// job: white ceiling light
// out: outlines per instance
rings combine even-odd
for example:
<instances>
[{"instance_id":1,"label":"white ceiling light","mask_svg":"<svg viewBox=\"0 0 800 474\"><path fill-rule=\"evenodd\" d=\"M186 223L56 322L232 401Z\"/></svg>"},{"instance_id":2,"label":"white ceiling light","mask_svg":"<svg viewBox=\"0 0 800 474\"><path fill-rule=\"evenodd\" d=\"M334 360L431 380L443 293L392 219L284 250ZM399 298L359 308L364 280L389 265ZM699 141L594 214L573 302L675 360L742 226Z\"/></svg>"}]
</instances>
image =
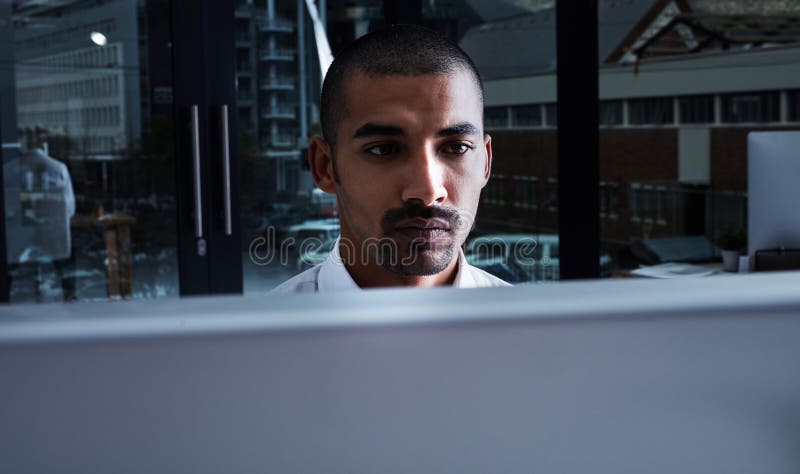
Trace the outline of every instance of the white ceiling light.
<instances>
[{"instance_id":1,"label":"white ceiling light","mask_svg":"<svg viewBox=\"0 0 800 474\"><path fill-rule=\"evenodd\" d=\"M98 46L105 46L107 43L107 38L104 34L95 31L90 34L90 38L92 42Z\"/></svg>"}]
</instances>

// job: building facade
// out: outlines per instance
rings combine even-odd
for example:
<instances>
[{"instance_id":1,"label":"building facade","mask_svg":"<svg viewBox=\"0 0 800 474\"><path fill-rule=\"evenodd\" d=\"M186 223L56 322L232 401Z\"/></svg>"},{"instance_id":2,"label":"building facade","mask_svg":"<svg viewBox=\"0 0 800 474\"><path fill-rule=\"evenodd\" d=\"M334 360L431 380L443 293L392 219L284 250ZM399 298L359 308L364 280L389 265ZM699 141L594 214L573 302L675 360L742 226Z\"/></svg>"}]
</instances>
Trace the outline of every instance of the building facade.
<instances>
[{"instance_id":1,"label":"building facade","mask_svg":"<svg viewBox=\"0 0 800 474\"><path fill-rule=\"evenodd\" d=\"M599 144L601 237L606 248L616 250L645 239L702 236L710 243L723 227L747 227L747 134L755 130L800 130L800 47L790 36L789 41L691 50L674 48L672 54L653 55L631 60L631 53L647 43L639 38L653 39L680 14L674 2L637 2L633 1L623 12L601 12ZM556 83L555 66L546 59L555 54L544 50L521 63L522 70L509 71L502 59L485 59L485 127L494 139L493 173L482 206L480 226L487 232L507 231L557 233L558 217ZM544 11L532 16L479 27L468 33L461 46L480 59L484 50L496 49L486 41L499 41L512 35L522 42L524 37L546 38L549 12ZM643 15L634 22L632 12Z\"/></svg>"}]
</instances>

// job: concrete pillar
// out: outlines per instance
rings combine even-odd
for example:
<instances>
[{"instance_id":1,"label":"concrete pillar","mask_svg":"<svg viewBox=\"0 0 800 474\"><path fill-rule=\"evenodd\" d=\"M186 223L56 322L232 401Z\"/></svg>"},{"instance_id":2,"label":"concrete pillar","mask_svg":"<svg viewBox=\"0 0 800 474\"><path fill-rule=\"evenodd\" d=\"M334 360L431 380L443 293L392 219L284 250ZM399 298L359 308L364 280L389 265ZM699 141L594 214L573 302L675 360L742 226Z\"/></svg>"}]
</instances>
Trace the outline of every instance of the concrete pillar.
<instances>
[{"instance_id":1,"label":"concrete pillar","mask_svg":"<svg viewBox=\"0 0 800 474\"><path fill-rule=\"evenodd\" d=\"M11 147L17 143L17 117L15 75L15 68L13 32L14 28L11 18L12 8L12 1L4 0L0 2L0 99L0 137L0 143L4 144L5 157L12 156Z\"/></svg>"},{"instance_id":2,"label":"concrete pillar","mask_svg":"<svg viewBox=\"0 0 800 474\"><path fill-rule=\"evenodd\" d=\"M305 9L304 0L297 0L297 22L298 44L298 53L297 57L298 65L298 69L299 127L299 134L298 147L302 149L307 146L308 126L307 107L307 89L306 52Z\"/></svg>"},{"instance_id":3,"label":"concrete pillar","mask_svg":"<svg viewBox=\"0 0 800 474\"><path fill-rule=\"evenodd\" d=\"M630 125L629 112L629 101L626 99L622 101L622 125L626 127Z\"/></svg>"},{"instance_id":4,"label":"concrete pillar","mask_svg":"<svg viewBox=\"0 0 800 474\"><path fill-rule=\"evenodd\" d=\"M780 92L779 104L780 102L780 122L785 123L789 122L789 104L788 91L784 90Z\"/></svg>"}]
</instances>

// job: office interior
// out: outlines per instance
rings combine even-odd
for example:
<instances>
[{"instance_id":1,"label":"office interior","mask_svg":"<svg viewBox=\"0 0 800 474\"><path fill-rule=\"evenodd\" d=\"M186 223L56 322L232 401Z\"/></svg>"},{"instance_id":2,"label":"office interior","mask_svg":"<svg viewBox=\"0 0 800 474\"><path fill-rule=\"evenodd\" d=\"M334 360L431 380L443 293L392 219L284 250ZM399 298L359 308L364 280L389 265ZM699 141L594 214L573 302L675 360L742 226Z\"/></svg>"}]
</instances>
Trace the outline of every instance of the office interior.
<instances>
[{"instance_id":1,"label":"office interior","mask_svg":"<svg viewBox=\"0 0 800 474\"><path fill-rule=\"evenodd\" d=\"M784 0L46 0L0 0L0 133L3 185L0 232L0 364L13 388L0 411L9 422L0 434L13 449L0 457L2 472L72 472L288 472L529 471L683 472L797 472L798 411L797 351L791 343L799 327L800 220L793 205L800 197L800 3ZM371 31L396 23L421 24L445 34L471 56L484 82L484 128L492 137L495 156L490 180L481 195L477 221L463 249L468 262L515 285L510 289L383 290L350 295L273 298L267 293L286 279L325 260L340 231L336 199L316 188L306 161L309 137L321 133L319 96L325 70L342 46ZM259 377L280 381L280 391L247 380ZM79 413L95 418L78 437ZM639 455L623 454L625 444L639 448ZM518 255L529 241L537 242L528 255ZM584 457L570 458L570 440ZM106 454L86 449L99 442ZM281 245L304 238L310 245ZM301 450L319 455L301 460Z\"/></svg>"}]
</instances>

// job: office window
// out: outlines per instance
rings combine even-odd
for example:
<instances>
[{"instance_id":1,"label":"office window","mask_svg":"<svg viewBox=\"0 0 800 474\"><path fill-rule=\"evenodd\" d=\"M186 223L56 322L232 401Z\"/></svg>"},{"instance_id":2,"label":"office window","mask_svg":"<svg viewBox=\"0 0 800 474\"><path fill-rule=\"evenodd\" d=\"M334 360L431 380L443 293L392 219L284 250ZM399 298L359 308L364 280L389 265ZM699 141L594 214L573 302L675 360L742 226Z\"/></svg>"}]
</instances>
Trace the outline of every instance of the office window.
<instances>
[{"instance_id":1,"label":"office window","mask_svg":"<svg viewBox=\"0 0 800 474\"><path fill-rule=\"evenodd\" d=\"M9 2L0 9L7 34L0 37L0 49L10 52L0 72L3 88L0 115L5 141L16 143L13 149L3 147L4 158L21 164L15 169L6 169L6 197L18 192L13 183L27 184L25 166L30 166L35 194L25 195L5 207L8 212L32 217L30 222L5 219L10 302L28 302L144 298L179 295L176 191L173 175L177 171L174 137L185 132L176 130L170 107L155 111L147 107L151 86L173 83L172 72L187 67L171 54L170 42L189 41L181 33L173 35L168 15L163 15L164 2L141 1L129 2ZM112 89L123 77L143 86L111 98ZM104 32L117 44L98 47L89 41L91 31ZM32 161L40 152L65 165L68 172ZM108 15L123 17L119 30L112 28ZM112 222L100 220L104 213L126 217ZM124 42L130 57L122 64L120 42ZM65 221L64 205L68 202L75 215ZM113 55L117 57L116 69L106 69ZM124 120L128 126L111 129Z\"/></svg>"},{"instance_id":2,"label":"office window","mask_svg":"<svg viewBox=\"0 0 800 474\"><path fill-rule=\"evenodd\" d=\"M780 94L777 92L763 92L759 93L729 94L722 96L722 121L728 123L763 123L776 122L780 121Z\"/></svg>"},{"instance_id":3,"label":"office window","mask_svg":"<svg viewBox=\"0 0 800 474\"><path fill-rule=\"evenodd\" d=\"M632 183L630 186L630 211L632 220L638 220L641 218L642 196L642 192L641 185L637 183Z\"/></svg>"},{"instance_id":4,"label":"office window","mask_svg":"<svg viewBox=\"0 0 800 474\"><path fill-rule=\"evenodd\" d=\"M788 92L788 117L789 121L796 122L800 122L800 90L793 90Z\"/></svg>"},{"instance_id":5,"label":"office window","mask_svg":"<svg viewBox=\"0 0 800 474\"><path fill-rule=\"evenodd\" d=\"M523 106L514 106L511 108L512 116L512 127L529 127L540 126L543 124L541 108L539 105L525 105Z\"/></svg>"},{"instance_id":6,"label":"office window","mask_svg":"<svg viewBox=\"0 0 800 474\"><path fill-rule=\"evenodd\" d=\"M608 201L607 188L605 182L600 182L599 185L600 214L605 217L608 207Z\"/></svg>"},{"instance_id":7,"label":"office window","mask_svg":"<svg viewBox=\"0 0 800 474\"><path fill-rule=\"evenodd\" d=\"M487 184L483 201L489 204L501 205L505 204L505 176L500 174L493 174Z\"/></svg>"},{"instance_id":8,"label":"office window","mask_svg":"<svg viewBox=\"0 0 800 474\"><path fill-rule=\"evenodd\" d=\"M662 224L666 222L667 198L667 191L665 187L661 186L656 188L656 218L657 222Z\"/></svg>"},{"instance_id":9,"label":"office window","mask_svg":"<svg viewBox=\"0 0 800 474\"><path fill-rule=\"evenodd\" d=\"M606 188L608 212L607 211L608 216L614 218L618 215L619 205L619 189L617 183L606 183Z\"/></svg>"},{"instance_id":10,"label":"office window","mask_svg":"<svg viewBox=\"0 0 800 474\"><path fill-rule=\"evenodd\" d=\"M529 177L527 185L528 189L528 199L529 197L528 203L529 207L538 207L538 179L535 177Z\"/></svg>"},{"instance_id":11,"label":"office window","mask_svg":"<svg viewBox=\"0 0 800 474\"><path fill-rule=\"evenodd\" d=\"M558 118L557 113L557 106L554 102L550 104L546 104L545 108L546 122L547 127L557 127Z\"/></svg>"},{"instance_id":12,"label":"office window","mask_svg":"<svg viewBox=\"0 0 800 474\"><path fill-rule=\"evenodd\" d=\"M514 207L520 207L525 206L527 199L527 194L528 190L525 186L526 181L527 181L525 176L514 176L513 180L514 186Z\"/></svg>"},{"instance_id":13,"label":"office window","mask_svg":"<svg viewBox=\"0 0 800 474\"><path fill-rule=\"evenodd\" d=\"M615 100L611 101L604 101L600 102L599 113L599 121L600 125L619 125L623 124L623 102L620 100Z\"/></svg>"},{"instance_id":14,"label":"office window","mask_svg":"<svg viewBox=\"0 0 800 474\"><path fill-rule=\"evenodd\" d=\"M535 177L525 176L513 176L513 182L514 206L517 207L528 208L532 208L536 206L537 188L537 180Z\"/></svg>"},{"instance_id":15,"label":"office window","mask_svg":"<svg viewBox=\"0 0 800 474\"><path fill-rule=\"evenodd\" d=\"M629 101L629 123L636 125L657 125L672 124L674 120L673 102L671 98L649 98L645 99L635 99Z\"/></svg>"},{"instance_id":16,"label":"office window","mask_svg":"<svg viewBox=\"0 0 800 474\"><path fill-rule=\"evenodd\" d=\"M641 206L640 210L642 218L649 221L653 221L653 201L654 196L653 187L650 185L643 185L641 189Z\"/></svg>"},{"instance_id":17,"label":"office window","mask_svg":"<svg viewBox=\"0 0 800 474\"><path fill-rule=\"evenodd\" d=\"M527 203L528 199L528 189L526 185L527 181L526 177L514 176L513 179L513 188L514 200L513 205L516 207L525 207Z\"/></svg>"},{"instance_id":18,"label":"office window","mask_svg":"<svg viewBox=\"0 0 800 474\"><path fill-rule=\"evenodd\" d=\"M485 128L506 128L509 126L508 121L508 108L503 106L498 107L486 107L484 111L484 124Z\"/></svg>"},{"instance_id":19,"label":"office window","mask_svg":"<svg viewBox=\"0 0 800 474\"><path fill-rule=\"evenodd\" d=\"M600 213L602 217L616 218L617 216L619 204L618 187L616 183L611 183L601 182L599 188L600 196Z\"/></svg>"},{"instance_id":20,"label":"office window","mask_svg":"<svg viewBox=\"0 0 800 474\"><path fill-rule=\"evenodd\" d=\"M710 95L703 95L701 96L693 96L681 97L678 99L680 112L680 122L689 124L696 123L714 123L715 119L714 106L714 96Z\"/></svg>"},{"instance_id":21,"label":"office window","mask_svg":"<svg viewBox=\"0 0 800 474\"><path fill-rule=\"evenodd\" d=\"M554 210L558 208L558 181L554 178L549 178L547 186L547 199L546 203L549 210Z\"/></svg>"}]
</instances>

